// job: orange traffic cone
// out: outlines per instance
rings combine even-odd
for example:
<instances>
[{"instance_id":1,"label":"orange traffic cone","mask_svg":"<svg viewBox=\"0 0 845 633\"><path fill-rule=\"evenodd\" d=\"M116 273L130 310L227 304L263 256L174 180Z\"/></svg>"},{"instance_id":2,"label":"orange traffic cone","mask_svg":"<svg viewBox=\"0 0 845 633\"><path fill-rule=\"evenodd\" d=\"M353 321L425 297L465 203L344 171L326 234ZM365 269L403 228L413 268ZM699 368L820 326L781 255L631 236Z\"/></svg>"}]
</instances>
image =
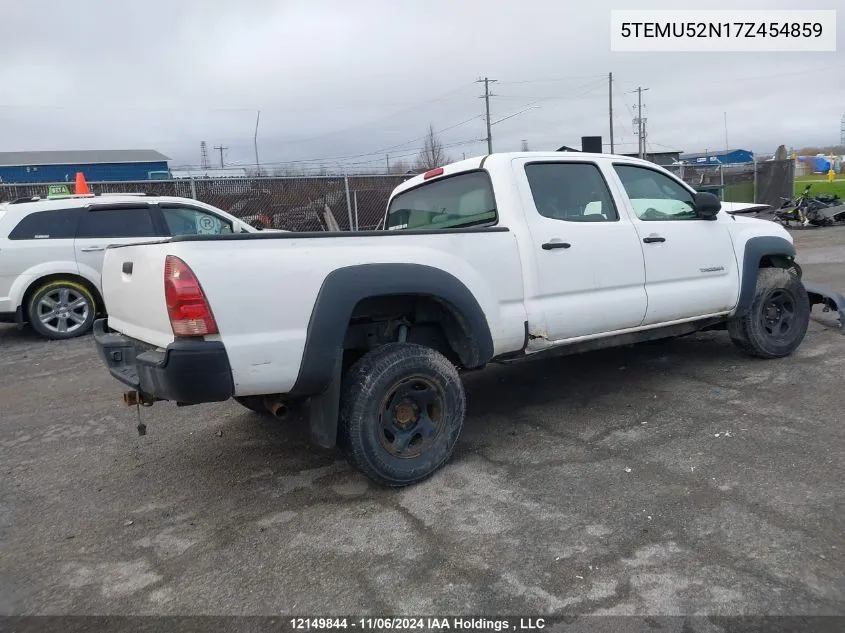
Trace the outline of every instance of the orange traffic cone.
<instances>
[{"instance_id":1,"label":"orange traffic cone","mask_svg":"<svg viewBox=\"0 0 845 633\"><path fill-rule=\"evenodd\" d=\"M76 172L75 189L75 195L90 195L91 191L85 179L83 172Z\"/></svg>"}]
</instances>

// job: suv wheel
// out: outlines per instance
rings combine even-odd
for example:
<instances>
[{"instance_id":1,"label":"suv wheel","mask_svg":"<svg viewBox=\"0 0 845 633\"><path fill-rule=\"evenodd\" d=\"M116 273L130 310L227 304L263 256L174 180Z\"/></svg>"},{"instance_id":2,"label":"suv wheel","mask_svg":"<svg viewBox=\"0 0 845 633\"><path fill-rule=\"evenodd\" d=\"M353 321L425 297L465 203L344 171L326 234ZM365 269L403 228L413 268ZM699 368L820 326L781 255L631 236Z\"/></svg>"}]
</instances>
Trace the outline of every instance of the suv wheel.
<instances>
[{"instance_id":1,"label":"suv wheel","mask_svg":"<svg viewBox=\"0 0 845 633\"><path fill-rule=\"evenodd\" d=\"M31 297L27 309L28 319L34 330L46 338L57 340L73 338L85 334L91 330L95 317L95 301L91 292L81 283L67 279L61 279L48 282L38 287Z\"/></svg>"}]
</instances>

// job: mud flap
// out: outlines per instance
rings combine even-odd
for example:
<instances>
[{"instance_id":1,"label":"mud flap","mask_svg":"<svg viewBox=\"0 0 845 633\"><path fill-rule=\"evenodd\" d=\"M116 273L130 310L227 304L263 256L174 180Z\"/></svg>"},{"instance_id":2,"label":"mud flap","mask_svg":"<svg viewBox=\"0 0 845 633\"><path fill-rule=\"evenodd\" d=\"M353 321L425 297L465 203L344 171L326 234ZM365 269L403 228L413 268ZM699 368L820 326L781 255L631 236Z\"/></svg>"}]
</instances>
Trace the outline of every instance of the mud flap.
<instances>
[{"instance_id":1,"label":"mud flap","mask_svg":"<svg viewBox=\"0 0 845 633\"><path fill-rule=\"evenodd\" d=\"M320 394L309 398L308 408L310 437L312 442L318 446L329 449L336 445L342 371L343 351L339 350L332 372L331 380L326 390Z\"/></svg>"},{"instance_id":2,"label":"mud flap","mask_svg":"<svg viewBox=\"0 0 845 633\"><path fill-rule=\"evenodd\" d=\"M803 281L803 284L808 294L811 307L815 304L822 304L826 310L834 310L838 312L839 318L839 327L841 332L845 335L845 296L833 289L823 285L811 282Z\"/></svg>"}]
</instances>

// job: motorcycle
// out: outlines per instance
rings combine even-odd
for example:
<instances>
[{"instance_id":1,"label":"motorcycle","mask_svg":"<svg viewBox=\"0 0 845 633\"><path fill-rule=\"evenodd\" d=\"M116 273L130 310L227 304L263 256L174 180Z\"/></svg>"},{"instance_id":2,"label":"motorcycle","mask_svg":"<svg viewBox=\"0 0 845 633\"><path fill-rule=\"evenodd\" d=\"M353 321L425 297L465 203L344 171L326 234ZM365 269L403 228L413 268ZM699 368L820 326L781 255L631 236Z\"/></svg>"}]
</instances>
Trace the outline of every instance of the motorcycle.
<instances>
[{"instance_id":1,"label":"motorcycle","mask_svg":"<svg viewBox=\"0 0 845 633\"><path fill-rule=\"evenodd\" d=\"M796 198L781 198L782 203L780 208L775 211L774 220L787 227L791 226L790 222L795 222L804 227L811 225L822 227L845 221L845 206L837 194L821 194L817 196L810 195L812 184L807 184L802 193Z\"/></svg>"}]
</instances>

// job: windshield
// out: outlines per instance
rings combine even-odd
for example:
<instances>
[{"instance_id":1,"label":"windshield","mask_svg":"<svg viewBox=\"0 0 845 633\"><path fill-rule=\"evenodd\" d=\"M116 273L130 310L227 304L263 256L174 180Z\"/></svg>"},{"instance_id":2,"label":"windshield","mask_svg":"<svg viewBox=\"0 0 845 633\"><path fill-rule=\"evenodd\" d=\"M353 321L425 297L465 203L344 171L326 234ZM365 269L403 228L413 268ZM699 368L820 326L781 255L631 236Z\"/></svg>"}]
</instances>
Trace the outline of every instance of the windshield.
<instances>
[{"instance_id":1,"label":"windshield","mask_svg":"<svg viewBox=\"0 0 845 633\"><path fill-rule=\"evenodd\" d=\"M483 171L474 171L435 180L394 196L389 206L386 228L390 230L417 229L441 229L496 224L497 215L493 193L489 175Z\"/></svg>"}]
</instances>

